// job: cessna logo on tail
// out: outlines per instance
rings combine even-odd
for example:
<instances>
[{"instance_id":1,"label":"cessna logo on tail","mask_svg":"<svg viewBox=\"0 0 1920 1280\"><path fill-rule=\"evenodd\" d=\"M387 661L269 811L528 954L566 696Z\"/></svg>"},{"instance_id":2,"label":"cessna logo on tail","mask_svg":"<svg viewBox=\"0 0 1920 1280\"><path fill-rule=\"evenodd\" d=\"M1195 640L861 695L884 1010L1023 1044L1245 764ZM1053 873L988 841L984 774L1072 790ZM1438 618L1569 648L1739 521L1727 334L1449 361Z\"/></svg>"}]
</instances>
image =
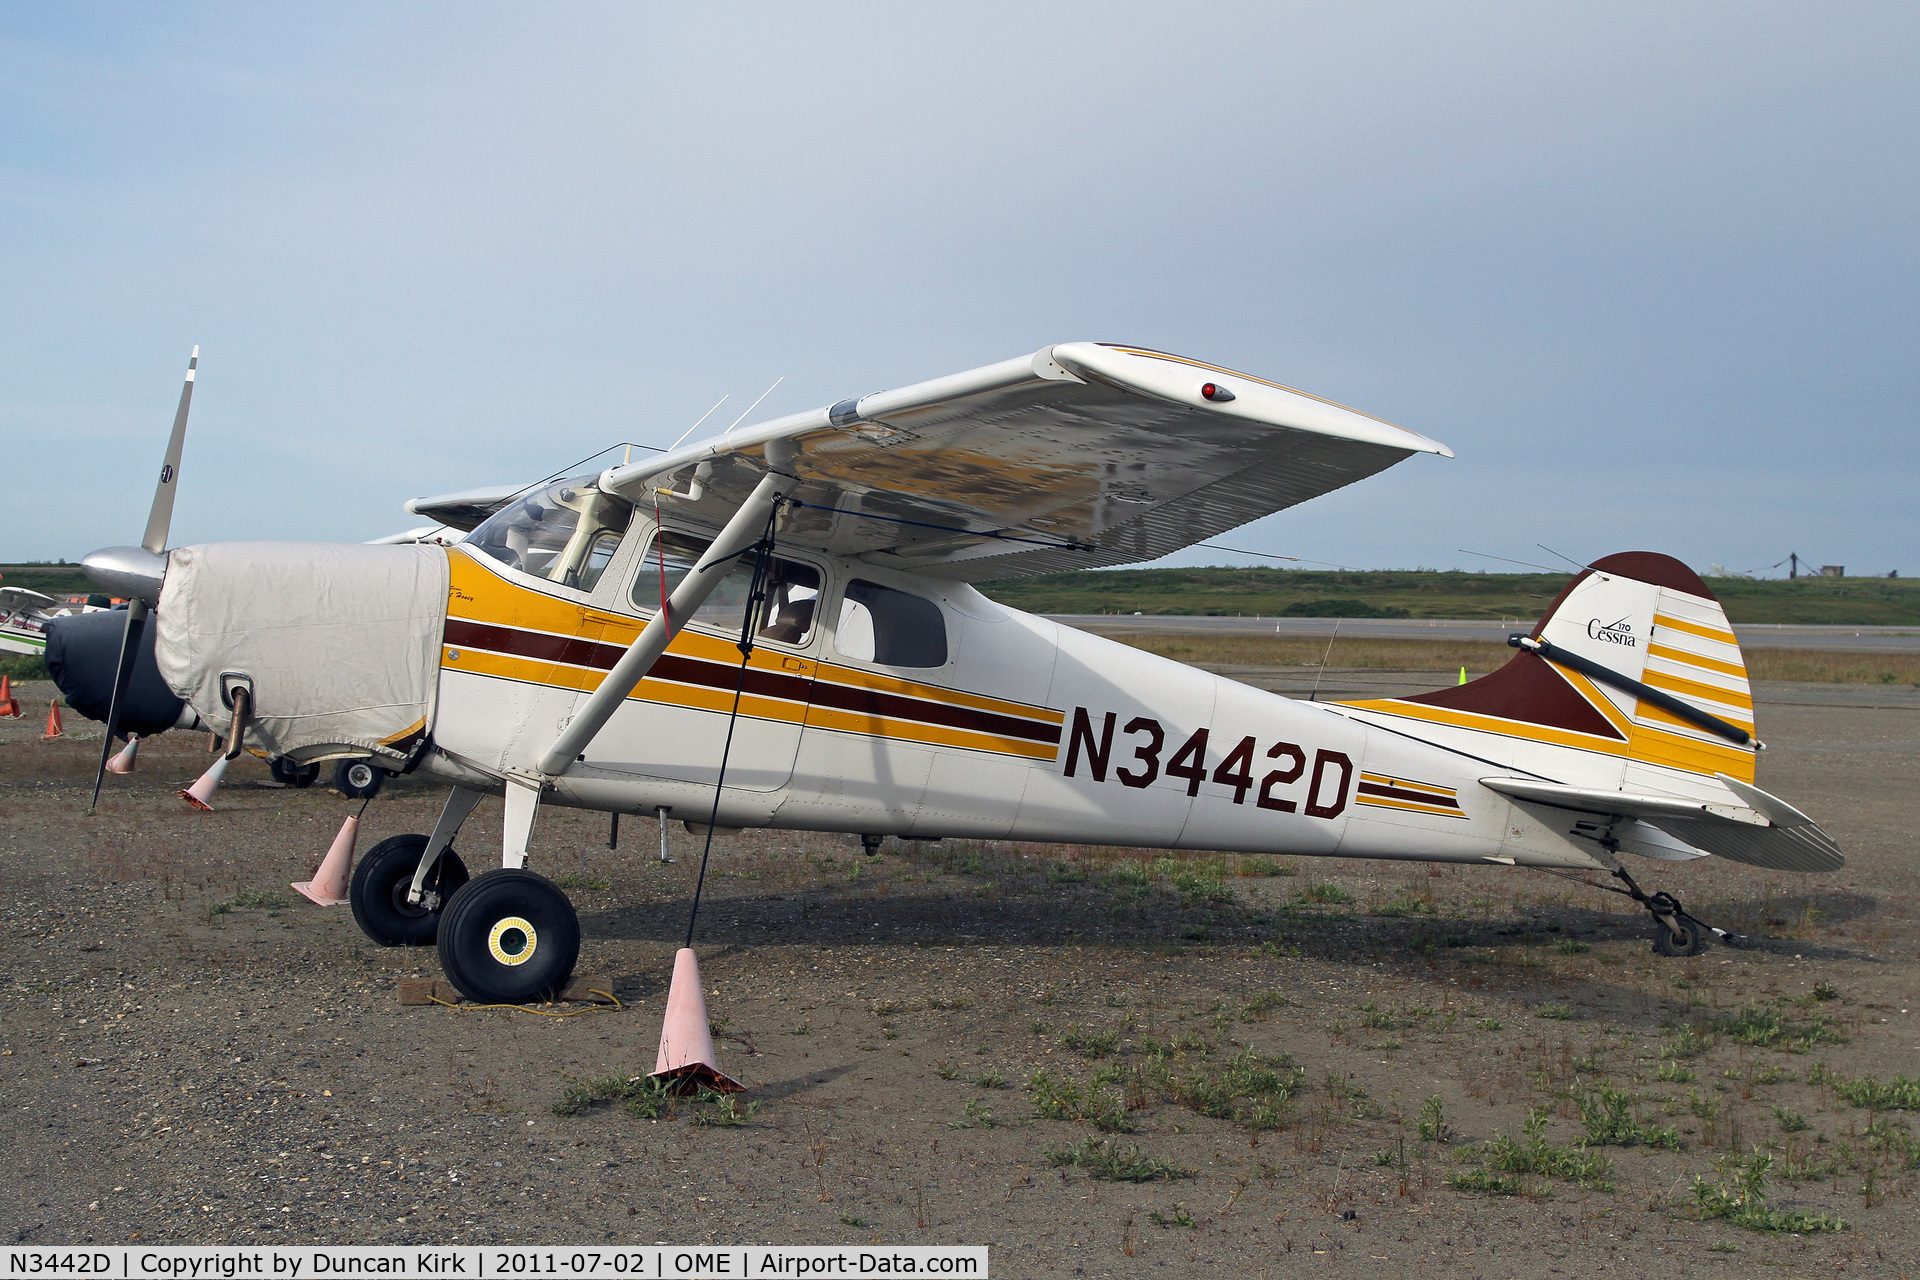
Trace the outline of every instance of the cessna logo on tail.
<instances>
[{"instance_id":1,"label":"cessna logo on tail","mask_svg":"<svg viewBox=\"0 0 1920 1280\"><path fill-rule=\"evenodd\" d=\"M1603 624L1596 618L1588 623L1587 632L1590 638L1630 647L1637 647L1637 640L1625 618L1610 624Z\"/></svg>"}]
</instances>

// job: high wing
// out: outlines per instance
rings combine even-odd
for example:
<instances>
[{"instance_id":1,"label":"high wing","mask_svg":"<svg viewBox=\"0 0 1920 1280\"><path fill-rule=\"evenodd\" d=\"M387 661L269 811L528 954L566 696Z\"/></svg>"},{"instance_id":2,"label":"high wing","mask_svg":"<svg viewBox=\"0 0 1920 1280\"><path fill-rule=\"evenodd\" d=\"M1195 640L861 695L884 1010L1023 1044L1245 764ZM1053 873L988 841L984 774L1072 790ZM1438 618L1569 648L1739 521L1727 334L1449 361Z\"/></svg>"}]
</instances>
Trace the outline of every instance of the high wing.
<instances>
[{"instance_id":1,"label":"high wing","mask_svg":"<svg viewBox=\"0 0 1920 1280\"><path fill-rule=\"evenodd\" d=\"M403 504L405 511L423 516L455 529L471 531L515 497L526 491L526 486L489 486L433 497L412 499ZM401 536L396 540L414 540L410 534Z\"/></svg>"},{"instance_id":2,"label":"high wing","mask_svg":"<svg viewBox=\"0 0 1920 1280\"><path fill-rule=\"evenodd\" d=\"M43 610L56 606L60 603L52 597L26 588L0 586L0 613L10 613L21 610Z\"/></svg>"},{"instance_id":3,"label":"high wing","mask_svg":"<svg viewBox=\"0 0 1920 1280\"><path fill-rule=\"evenodd\" d=\"M1373 474L1418 451L1452 457L1445 445L1354 410L1250 375L1138 347L1080 342L1054 346L1027 356L769 422L602 473L600 488L716 522L739 505L765 470L764 449L774 439L796 443L799 486L779 532L782 541L954 579L980 580L1151 560ZM408 509L454 524L439 500L409 502Z\"/></svg>"}]
</instances>

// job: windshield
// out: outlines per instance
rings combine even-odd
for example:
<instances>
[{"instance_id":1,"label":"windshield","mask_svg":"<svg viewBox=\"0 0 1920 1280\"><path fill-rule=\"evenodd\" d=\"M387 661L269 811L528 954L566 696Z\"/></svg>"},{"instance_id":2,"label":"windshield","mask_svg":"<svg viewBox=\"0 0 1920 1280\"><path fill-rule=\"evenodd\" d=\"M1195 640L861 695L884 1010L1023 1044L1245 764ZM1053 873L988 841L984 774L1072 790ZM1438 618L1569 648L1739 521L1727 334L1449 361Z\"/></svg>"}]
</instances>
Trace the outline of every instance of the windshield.
<instances>
[{"instance_id":1,"label":"windshield","mask_svg":"<svg viewBox=\"0 0 1920 1280\"><path fill-rule=\"evenodd\" d=\"M631 503L598 490L593 475L555 481L521 497L488 519L470 534L464 543L518 571L585 592L592 590L611 559L631 518Z\"/></svg>"}]
</instances>

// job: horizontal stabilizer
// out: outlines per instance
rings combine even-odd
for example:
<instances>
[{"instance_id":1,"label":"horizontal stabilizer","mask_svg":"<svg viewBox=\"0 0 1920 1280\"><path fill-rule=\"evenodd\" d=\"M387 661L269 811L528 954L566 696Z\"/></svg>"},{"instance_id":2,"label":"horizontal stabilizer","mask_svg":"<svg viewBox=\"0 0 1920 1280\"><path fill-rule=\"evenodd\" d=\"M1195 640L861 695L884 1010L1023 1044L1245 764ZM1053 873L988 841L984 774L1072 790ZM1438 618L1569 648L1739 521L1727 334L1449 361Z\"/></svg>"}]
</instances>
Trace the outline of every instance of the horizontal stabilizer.
<instances>
[{"instance_id":1,"label":"horizontal stabilizer","mask_svg":"<svg viewBox=\"0 0 1920 1280\"><path fill-rule=\"evenodd\" d=\"M1527 779L1500 777L1482 779L1482 786L1515 799L1575 812L1639 820L1703 853L1768 869L1807 872L1839 870L1845 863L1836 843L1805 814L1761 790L1722 775L1721 780L1745 804L1723 805L1678 797L1614 792Z\"/></svg>"},{"instance_id":2,"label":"horizontal stabilizer","mask_svg":"<svg viewBox=\"0 0 1920 1280\"><path fill-rule=\"evenodd\" d=\"M1699 818L1707 816L1754 825L1769 825L1768 818L1753 809L1712 804L1673 796L1638 795L1514 778L1483 778L1481 784L1504 795L1573 811L1627 817L1654 818Z\"/></svg>"}]
</instances>

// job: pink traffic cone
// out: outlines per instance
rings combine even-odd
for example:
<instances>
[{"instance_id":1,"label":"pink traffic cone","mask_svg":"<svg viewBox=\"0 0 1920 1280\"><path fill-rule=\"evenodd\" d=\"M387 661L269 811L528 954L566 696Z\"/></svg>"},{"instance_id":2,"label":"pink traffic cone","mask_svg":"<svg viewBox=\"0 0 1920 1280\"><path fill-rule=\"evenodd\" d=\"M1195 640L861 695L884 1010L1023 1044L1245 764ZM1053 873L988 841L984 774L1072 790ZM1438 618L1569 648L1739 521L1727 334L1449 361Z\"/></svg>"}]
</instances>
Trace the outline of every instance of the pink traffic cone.
<instances>
[{"instance_id":1,"label":"pink traffic cone","mask_svg":"<svg viewBox=\"0 0 1920 1280\"><path fill-rule=\"evenodd\" d=\"M129 774L136 771L139 738L130 734L126 747L110 759L105 766L107 771L116 774Z\"/></svg>"},{"instance_id":2,"label":"pink traffic cone","mask_svg":"<svg viewBox=\"0 0 1920 1280\"><path fill-rule=\"evenodd\" d=\"M349 901L349 886L359 823L359 815L349 815L310 882L293 882L290 886L318 905L329 906L345 904Z\"/></svg>"},{"instance_id":3,"label":"pink traffic cone","mask_svg":"<svg viewBox=\"0 0 1920 1280\"><path fill-rule=\"evenodd\" d=\"M655 1069L650 1078L703 1085L719 1091L738 1092L746 1087L718 1070L696 956L692 948L682 948L676 955Z\"/></svg>"},{"instance_id":4,"label":"pink traffic cone","mask_svg":"<svg viewBox=\"0 0 1920 1280\"><path fill-rule=\"evenodd\" d=\"M219 786L229 763L225 756L221 756L192 786L176 793L195 808L209 812L214 811L210 801Z\"/></svg>"}]
</instances>

